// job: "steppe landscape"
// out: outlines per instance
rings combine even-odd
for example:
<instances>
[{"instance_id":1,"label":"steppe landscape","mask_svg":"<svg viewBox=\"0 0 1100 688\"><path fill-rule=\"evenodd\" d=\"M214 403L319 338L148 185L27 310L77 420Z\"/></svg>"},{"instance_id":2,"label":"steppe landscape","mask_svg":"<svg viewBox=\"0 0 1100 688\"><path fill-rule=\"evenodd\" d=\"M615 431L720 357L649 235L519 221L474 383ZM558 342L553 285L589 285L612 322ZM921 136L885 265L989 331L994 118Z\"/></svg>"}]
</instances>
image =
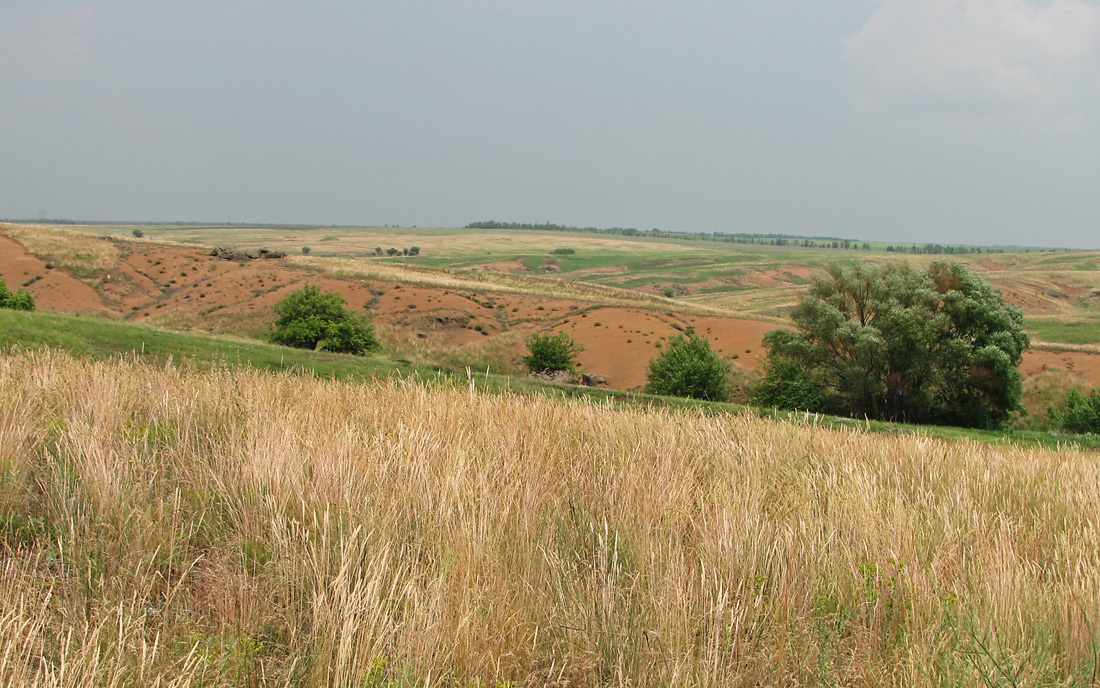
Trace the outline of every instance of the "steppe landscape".
<instances>
[{"instance_id":1,"label":"steppe landscape","mask_svg":"<svg viewBox=\"0 0 1100 688\"><path fill-rule=\"evenodd\" d=\"M5 314L0 375L0 679L6 685L107 686L668 686L835 685L856 686L1092 686L1100 670L1100 500L1097 455L1067 438L1019 443L995 432L952 438L947 429L906 428L794 413L775 420L735 406L647 402L645 395L619 395L644 383L646 363L669 336L693 327L750 378L761 362L763 333L780 325L815 273L835 259L930 261L934 256L737 244L698 240L509 230L0 225L0 277L33 293L41 312ZM1060 388L1099 384L1097 252L1004 251L957 255L1024 309L1035 342L1023 365L1034 413ZM384 348L367 357L293 351L261 343L277 301L306 283L337 292L375 324ZM604 381L591 391L521 379L520 357L527 334L567 331L585 346L579 363ZM215 245L283 251L285 257L236 261L210 255ZM384 250L416 245L419 256L386 256Z\"/></svg>"}]
</instances>

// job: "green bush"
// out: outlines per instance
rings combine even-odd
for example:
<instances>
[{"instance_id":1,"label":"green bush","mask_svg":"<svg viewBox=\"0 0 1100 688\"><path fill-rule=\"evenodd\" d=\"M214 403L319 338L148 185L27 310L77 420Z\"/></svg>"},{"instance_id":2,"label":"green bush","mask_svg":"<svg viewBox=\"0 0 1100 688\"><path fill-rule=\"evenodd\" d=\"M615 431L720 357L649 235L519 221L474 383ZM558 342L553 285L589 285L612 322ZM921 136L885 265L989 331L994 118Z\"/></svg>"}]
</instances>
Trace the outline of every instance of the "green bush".
<instances>
[{"instance_id":1,"label":"green bush","mask_svg":"<svg viewBox=\"0 0 1100 688\"><path fill-rule=\"evenodd\" d=\"M521 359L530 372L542 372L562 370L574 370L576 365L575 358L577 353L583 350L583 346L577 342L568 334L563 331L555 335L531 335L525 342L530 354Z\"/></svg>"},{"instance_id":2,"label":"green bush","mask_svg":"<svg viewBox=\"0 0 1100 688\"><path fill-rule=\"evenodd\" d=\"M647 370L646 392L652 394L685 397L713 401L727 401L729 394L727 381L730 371L730 365L711 349L709 342L689 328L685 335L674 335L658 356L650 361Z\"/></svg>"},{"instance_id":3,"label":"green bush","mask_svg":"<svg viewBox=\"0 0 1100 688\"><path fill-rule=\"evenodd\" d=\"M35 303L33 295L26 291L21 289L13 293L8 288L4 279L0 277L0 308L25 311L31 311L35 310Z\"/></svg>"},{"instance_id":4,"label":"green bush","mask_svg":"<svg viewBox=\"0 0 1100 688\"><path fill-rule=\"evenodd\" d=\"M812 372L788 359L768 359L764 367L764 376L752 392L750 398L752 404L756 406L792 410L819 412L825 411L827 407L824 385L813 376Z\"/></svg>"},{"instance_id":5,"label":"green bush","mask_svg":"<svg viewBox=\"0 0 1100 688\"><path fill-rule=\"evenodd\" d=\"M1074 433L1100 433L1100 390L1093 390L1087 395L1075 388L1069 391L1059 406L1051 406L1050 413L1052 424L1063 430Z\"/></svg>"},{"instance_id":6,"label":"green bush","mask_svg":"<svg viewBox=\"0 0 1100 688\"><path fill-rule=\"evenodd\" d=\"M132 232L133 236L137 238L141 238L145 235L144 234L143 230L139 229L133 229Z\"/></svg>"},{"instance_id":7,"label":"green bush","mask_svg":"<svg viewBox=\"0 0 1100 688\"><path fill-rule=\"evenodd\" d=\"M572 255L576 253L575 249L569 248L558 248L551 251L551 254L558 255Z\"/></svg>"},{"instance_id":8,"label":"green bush","mask_svg":"<svg viewBox=\"0 0 1100 688\"><path fill-rule=\"evenodd\" d=\"M303 246L302 248L301 246L301 253L304 255L309 255L311 251L311 247L307 246Z\"/></svg>"},{"instance_id":9,"label":"green bush","mask_svg":"<svg viewBox=\"0 0 1100 688\"><path fill-rule=\"evenodd\" d=\"M370 324L363 317L354 315L345 309L345 300L337 293L323 293L316 286L308 286L294 292L274 306L278 318L271 334L271 340L278 344L299 348L363 355L379 347L379 343Z\"/></svg>"}]
</instances>

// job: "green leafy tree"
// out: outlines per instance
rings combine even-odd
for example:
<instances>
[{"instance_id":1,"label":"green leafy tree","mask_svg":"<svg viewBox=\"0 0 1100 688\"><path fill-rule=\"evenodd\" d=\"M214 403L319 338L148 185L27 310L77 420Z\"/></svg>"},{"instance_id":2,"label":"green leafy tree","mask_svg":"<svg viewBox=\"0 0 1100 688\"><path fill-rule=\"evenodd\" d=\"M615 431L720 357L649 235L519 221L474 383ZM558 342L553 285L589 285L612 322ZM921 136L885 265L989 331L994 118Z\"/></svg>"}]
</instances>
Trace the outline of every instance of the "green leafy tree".
<instances>
[{"instance_id":1,"label":"green leafy tree","mask_svg":"<svg viewBox=\"0 0 1100 688\"><path fill-rule=\"evenodd\" d=\"M561 332L553 335L548 334L544 335L535 334L528 337L525 342L530 354L521 359L530 372L547 372L563 370L572 371L576 366L576 355L584 349L583 345L575 341L568 333Z\"/></svg>"},{"instance_id":2,"label":"green leafy tree","mask_svg":"<svg viewBox=\"0 0 1100 688\"><path fill-rule=\"evenodd\" d=\"M997 427L1018 407L1023 385L1018 367L1023 352L1030 344L1019 309L1006 305L999 292L958 263L935 262L925 271L901 263L879 266L863 263L832 265L791 314L798 330L776 329L764 336L768 355L765 377L754 396L760 404L766 401L785 408L802 408L785 401L795 392L791 385L801 388L820 410L879 419L976 427Z\"/></svg>"},{"instance_id":3,"label":"green leafy tree","mask_svg":"<svg viewBox=\"0 0 1100 688\"><path fill-rule=\"evenodd\" d=\"M317 286L308 286L294 292L276 304L274 309L278 317L271 334L272 342L292 347L363 355L379 347L379 343L370 324L362 317L354 315L345 308L345 300L337 293L322 293Z\"/></svg>"},{"instance_id":4,"label":"green leafy tree","mask_svg":"<svg viewBox=\"0 0 1100 688\"><path fill-rule=\"evenodd\" d=\"M726 401L729 395L727 380L730 371L729 364L710 348L710 343L692 330L688 330L684 335L673 336L658 356L648 363L645 392L653 394L686 397L714 401Z\"/></svg>"},{"instance_id":5,"label":"green leafy tree","mask_svg":"<svg viewBox=\"0 0 1100 688\"><path fill-rule=\"evenodd\" d=\"M13 293L8 288L4 279L0 277L0 308L6 309L26 311L32 311L36 308L33 294L21 289Z\"/></svg>"}]
</instances>

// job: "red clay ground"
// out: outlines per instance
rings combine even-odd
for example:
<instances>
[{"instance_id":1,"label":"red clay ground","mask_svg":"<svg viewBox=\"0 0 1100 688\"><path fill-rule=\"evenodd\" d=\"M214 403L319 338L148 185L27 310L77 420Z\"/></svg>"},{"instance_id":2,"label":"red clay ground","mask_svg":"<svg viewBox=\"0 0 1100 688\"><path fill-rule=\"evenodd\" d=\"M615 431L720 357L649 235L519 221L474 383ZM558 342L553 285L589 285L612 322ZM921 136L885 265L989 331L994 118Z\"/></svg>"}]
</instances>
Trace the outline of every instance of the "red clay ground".
<instances>
[{"instance_id":1,"label":"red clay ground","mask_svg":"<svg viewBox=\"0 0 1100 688\"><path fill-rule=\"evenodd\" d=\"M644 384L646 365L668 338L691 326L738 365L751 370L758 367L764 333L775 327L774 323L726 317L703 317L674 312L598 305L586 301L430 287L324 275L312 269L276 260L260 260L238 263L215 259L204 249L157 244L144 241L114 241L122 258L109 272L77 279L60 267L47 269L43 260L27 253L21 244L0 233L0 274L12 289L25 288L35 295L39 308L102 315L179 329L216 330L255 336L271 325L273 304L306 283L340 293L353 311L367 314L380 328L403 340L420 342L439 351L456 351L495 343L516 360L523 352L522 340L531 332L566 331L586 347L578 357L584 371L603 376L613 389L634 389ZM1033 351L1026 353L1022 370L1029 376L1054 367L1065 370L1092 385L1100 385L1100 355L1078 352ZM1045 312L1051 303L1038 298L1032 305ZM764 281L774 281L778 273L761 276Z\"/></svg>"}]
</instances>

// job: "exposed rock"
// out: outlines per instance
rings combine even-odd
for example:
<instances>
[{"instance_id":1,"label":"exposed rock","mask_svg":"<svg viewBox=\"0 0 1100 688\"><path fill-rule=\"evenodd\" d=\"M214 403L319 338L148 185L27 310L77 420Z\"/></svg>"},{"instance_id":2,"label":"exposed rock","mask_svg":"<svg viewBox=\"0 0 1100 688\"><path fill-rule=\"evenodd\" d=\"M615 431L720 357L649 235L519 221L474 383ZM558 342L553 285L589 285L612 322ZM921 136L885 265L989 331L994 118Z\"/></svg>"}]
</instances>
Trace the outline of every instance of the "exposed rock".
<instances>
[{"instance_id":1,"label":"exposed rock","mask_svg":"<svg viewBox=\"0 0 1100 688\"><path fill-rule=\"evenodd\" d=\"M265 248L251 249L240 249L223 247L219 246L214 248L209 255L222 260L227 260L239 262L245 262L256 259L279 259L287 256L285 252Z\"/></svg>"},{"instance_id":2,"label":"exposed rock","mask_svg":"<svg viewBox=\"0 0 1100 688\"><path fill-rule=\"evenodd\" d=\"M421 331L422 332L417 332L416 336L420 339L427 339L429 335L425 332Z\"/></svg>"},{"instance_id":3,"label":"exposed rock","mask_svg":"<svg viewBox=\"0 0 1100 688\"><path fill-rule=\"evenodd\" d=\"M564 370L558 370L554 371L542 371L529 373L528 377L535 378L550 382L573 385L578 384L579 378L577 374L572 371Z\"/></svg>"},{"instance_id":4,"label":"exposed rock","mask_svg":"<svg viewBox=\"0 0 1100 688\"><path fill-rule=\"evenodd\" d=\"M602 385L606 385L608 381L606 377L597 374L581 373L581 384L586 386L593 387Z\"/></svg>"},{"instance_id":5,"label":"exposed rock","mask_svg":"<svg viewBox=\"0 0 1100 688\"><path fill-rule=\"evenodd\" d=\"M465 327L469 324L470 320L469 316L457 315L436 315L425 318L422 322L438 327L447 327L452 326Z\"/></svg>"}]
</instances>

